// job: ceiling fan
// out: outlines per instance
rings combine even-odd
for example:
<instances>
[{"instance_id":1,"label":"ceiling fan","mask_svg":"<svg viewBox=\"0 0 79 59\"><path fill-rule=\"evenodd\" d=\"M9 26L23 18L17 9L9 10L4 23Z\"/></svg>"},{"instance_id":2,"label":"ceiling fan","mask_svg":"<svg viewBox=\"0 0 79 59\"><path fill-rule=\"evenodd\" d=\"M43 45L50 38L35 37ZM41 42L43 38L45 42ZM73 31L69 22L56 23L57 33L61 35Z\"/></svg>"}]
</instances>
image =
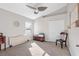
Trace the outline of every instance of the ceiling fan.
<instances>
[{"instance_id":1,"label":"ceiling fan","mask_svg":"<svg viewBox=\"0 0 79 59\"><path fill-rule=\"evenodd\" d=\"M48 8L45 6L34 7L29 5L25 5L28 7L34 10L34 14L38 14L39 12L44 11Z\"/></svg>"}]
</instances>

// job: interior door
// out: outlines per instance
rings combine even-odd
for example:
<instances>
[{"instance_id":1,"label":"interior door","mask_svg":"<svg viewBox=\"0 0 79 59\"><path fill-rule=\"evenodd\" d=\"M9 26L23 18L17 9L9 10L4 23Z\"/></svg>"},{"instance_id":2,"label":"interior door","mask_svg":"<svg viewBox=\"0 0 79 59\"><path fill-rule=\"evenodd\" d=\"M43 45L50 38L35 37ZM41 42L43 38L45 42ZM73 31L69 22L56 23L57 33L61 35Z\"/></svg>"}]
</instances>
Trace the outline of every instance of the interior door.
<instances>
[{"instance_id":1,"label":"interior door","mask_svg":"<svg viewBox=\"0 0 79 59\"><path fill-rule=\"evenodd\" d=\"M51 41L55 42L57 38L58 37L60 32L64 30L64 20L58 20L54 21L48 21L49 25L49 32L48 30L49 36L49 41Z\"/></svg>"}]
</instances>

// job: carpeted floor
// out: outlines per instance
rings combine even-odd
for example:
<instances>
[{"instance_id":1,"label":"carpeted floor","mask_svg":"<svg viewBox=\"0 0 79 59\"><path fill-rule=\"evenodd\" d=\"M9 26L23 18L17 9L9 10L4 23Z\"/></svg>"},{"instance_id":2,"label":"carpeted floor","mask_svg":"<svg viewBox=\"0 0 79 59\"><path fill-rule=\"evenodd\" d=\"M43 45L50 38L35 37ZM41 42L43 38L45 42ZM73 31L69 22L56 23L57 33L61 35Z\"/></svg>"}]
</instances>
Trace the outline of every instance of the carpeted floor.
<instances>
[{"instance_id":1,"label":"carpeted floor","mask_svg":"<svg viewBox=\"0 0 79 59\"><path fill-rule=\"evenodd\" d=\"M9 48L8 47L6 51L0 51L0 56L70 56L68 49L65 47L62 49L61 50L60 45L56 46L55 43L49 42L44 42L34 41L30 41L23 44L19 45L18 45L14 47Z\"/></svg>"}]
</instances>

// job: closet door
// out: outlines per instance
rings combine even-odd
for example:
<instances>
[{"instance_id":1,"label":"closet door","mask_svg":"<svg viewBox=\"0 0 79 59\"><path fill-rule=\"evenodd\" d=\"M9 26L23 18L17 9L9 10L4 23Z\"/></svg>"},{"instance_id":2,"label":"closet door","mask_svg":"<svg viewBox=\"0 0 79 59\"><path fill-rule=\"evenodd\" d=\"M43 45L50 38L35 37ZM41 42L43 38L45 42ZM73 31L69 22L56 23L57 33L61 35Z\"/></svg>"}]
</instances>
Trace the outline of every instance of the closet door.
<instances>
[{"instance_id":1,"label":"closet door","mask_svg":"<svg viewBox=\"0 0 79 59\"><path fill-rule=\"evenodd\" d=\"M60 32L64 30L64 20L57 20L55 21L48 21L49 25L49 32L48 30L49 36L49 41L51 41L55 42L58 37Z\"/></svg>"}]
</instances>

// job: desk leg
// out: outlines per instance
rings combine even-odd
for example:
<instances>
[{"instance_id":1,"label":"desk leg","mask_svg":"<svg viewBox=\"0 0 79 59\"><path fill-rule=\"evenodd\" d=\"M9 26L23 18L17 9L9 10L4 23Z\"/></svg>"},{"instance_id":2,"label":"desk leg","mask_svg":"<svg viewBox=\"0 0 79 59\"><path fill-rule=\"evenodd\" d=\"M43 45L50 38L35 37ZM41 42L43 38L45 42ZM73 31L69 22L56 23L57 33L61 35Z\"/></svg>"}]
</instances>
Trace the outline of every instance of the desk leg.
<instances>
[{"instance_id":1,"label":"desk leg","mask_svg":"<svg viewBox=\"0 0 79 59\"><path fill-rule=\"evenodd\" d=\"M1 43L0 45L0 51L1 49Z\"/></svg>"}]
</instances>

